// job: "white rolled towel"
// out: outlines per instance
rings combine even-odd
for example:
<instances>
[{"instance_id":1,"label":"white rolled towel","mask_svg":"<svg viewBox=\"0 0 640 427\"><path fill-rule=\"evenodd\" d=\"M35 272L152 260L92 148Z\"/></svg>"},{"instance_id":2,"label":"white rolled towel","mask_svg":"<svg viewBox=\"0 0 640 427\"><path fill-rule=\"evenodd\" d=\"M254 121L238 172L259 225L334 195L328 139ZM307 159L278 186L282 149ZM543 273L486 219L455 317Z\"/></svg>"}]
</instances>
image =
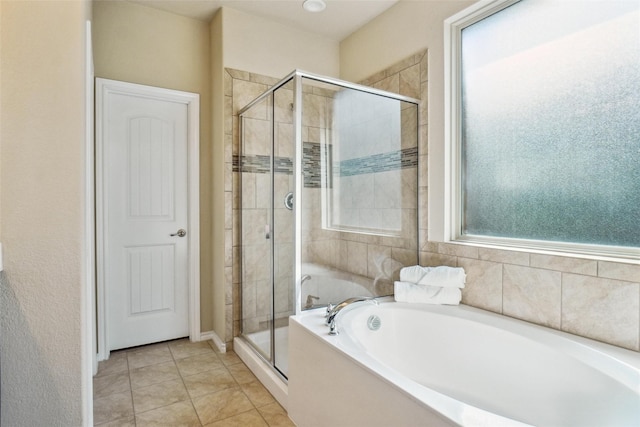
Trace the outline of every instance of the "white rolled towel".
<instances>
[{"instance_id":1,"label":"white rolled towel","mask_svg":"<svg viewBox=\"0 0 640 427\"><path fill-rule=\"evenodd\" d=\"M415 266L405 267L400 270L400 281L405 282L442 287L451 287L464 288L466 279L466 274L463 268L458 268L445 266L431 267L423 267L415 264Z\"/></svg>"},{"instance_id":2,"label":"white rolled towel","mask_svg":"<svg viewBox=\"0 0 640 427\"><path fill-rule=\"evenodd\" d=\"M394 282L394 297L396 302L418 303L456 305L460 303L462 295L460 288L454 287L442 287L426 285L419 285L414 283L399 281Z\"/></svg>"},{"instance_id":3,"label":"white rolled towel","mask_svg":"<svg viewBox=\"0 0 640 427\"><path fill-rule=\"evenodd\" d=\"M405 267L400 270L400 281L404 282L417 283L432 269L429 267L423 267L419 265L415 265L413 266Z\"/></svg>"},{"instance_id":4,"label":"white rolled towel","mask_svg":"<svg viewBox=\"0 0 640 427\"><path fill-rule=\"evenodd\" d=\"M451 287L458 288L465 288L466 274L463 268L458 268L443 266L431 268L416 284L435 286L443 287L447 288Z\"/></svg>"}]
</instances>

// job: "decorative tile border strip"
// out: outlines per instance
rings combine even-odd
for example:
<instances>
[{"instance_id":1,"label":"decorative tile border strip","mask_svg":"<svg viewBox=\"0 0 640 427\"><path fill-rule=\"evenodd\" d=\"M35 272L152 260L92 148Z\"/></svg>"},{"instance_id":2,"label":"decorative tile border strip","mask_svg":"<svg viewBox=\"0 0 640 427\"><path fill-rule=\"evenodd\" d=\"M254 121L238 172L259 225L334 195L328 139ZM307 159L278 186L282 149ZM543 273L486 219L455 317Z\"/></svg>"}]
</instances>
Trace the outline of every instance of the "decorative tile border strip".
<instances>
[{"instance_id":1,"label":"decorative tile border strip","mask_svg":"<svg viewBox=\"0 0 640 427\"><path fill-rule=\"evenodd\" d=\"M322 178L321 157L322 147L320 143L303 142L303 154L304 188L322 188ZM329 159L332 159L332 145L325 146L329 153ZM327 188L331 188L331 176L329 176L327 181L328 183Z\"/></svg>"},{"instance_id":2,"label":"decorative tile border strip","mask_svg":"<svg viewBox=\"0 0 640 427\"><path fill-rule=\"evenodd\" d=\"M417 146L401 150L337 162L333 163L333 176L350 176L383 172L405 168L418 167L418 151ZM322 148L320 143L303 142L303 158L304 184L305 188L321 188L322 184L321 152ZM248 173L256 173L267 174L271 172L270 156L262 155L241 156L233 155L233 172L240 172L240 161L242 161L242 171ZM285 157L275 157L274 162L275 173L281 173L289 175L293 175L293 162L291 158ZM327 177L328 187L331 188L331 176ZM328 145L330 159L332 146Z\"/></svg>"},{"instance_id":3,"label":"decorative tile border strip","mask_svg":"<svg viewBox=\"0 0 640 427\"><path fill-rule=\"evenodd\" d=\"M418 151L417 147L406 148L406 149L347 160L334 164L334 175L341 176L350 176L383 172L413 167L417 167L418 163Z\"/></svg>"},{"instance_id":4,"label":"decorative tile border strip","mask_svg":"<svg viewBox=\"0 0 640 427\"><path fill-rule=\"evenodd\" d=\"M251 173L255 173L266 174L270 173L271 169L271 157L266 155L256 155L244 156L234 155L232 161L233 159L233 171L238 173L242 167L242 172Z\"/></svg>"},{"instance_id":5,"label":"decorative tile border strip","mask_svg":"<svg viewBox=\"0 0 640 427\"><path fill-rule=\"evenodd\" d=\"M266 174L270 173L271 167L271 157L266 155L258 155L242 156L234 155L232 161L233 172L240 172L240 166L242 166L242 172L249 173L253 173ZM274 167L275 173L283 173L289 175L293 175L293 163L291 158L285 157L275 157L274 162Z\"/></svg>"},{"instance_id":6,"label":"decorative tile border strip","mask_svg":"<svg viewBox=\"0 0 640 427\"><path fill-rule=\"evenodd\" d=\"M275 173L283 173L289 175L293 175L293 162L291 158L285 157L275 157L274 162L274 169Z\"/></svg>"}]
</instances>

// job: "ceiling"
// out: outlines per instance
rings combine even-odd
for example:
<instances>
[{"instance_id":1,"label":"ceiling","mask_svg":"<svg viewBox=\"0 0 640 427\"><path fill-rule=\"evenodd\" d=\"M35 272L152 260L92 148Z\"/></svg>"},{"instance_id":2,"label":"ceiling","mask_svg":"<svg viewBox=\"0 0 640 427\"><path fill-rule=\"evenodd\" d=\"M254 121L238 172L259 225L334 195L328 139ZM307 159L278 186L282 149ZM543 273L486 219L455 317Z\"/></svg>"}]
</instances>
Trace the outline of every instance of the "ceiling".
<instances>
[{"instance_id":1,"label":"ceiling","mask_svg":"<svg viewBox=\"0 0 640 427\"><path fill-rule=\"evenodd\" d=\"M269 19L290 26L317 34L333 40L340 41L395 4L399 0L324 0L327 5L324 11L317 13L306 12L302 7L302 0L130 0L130 1L188 17L206 21L210 20L218 9L223 6L232 8Z\"/></svg>"}]
</instances>

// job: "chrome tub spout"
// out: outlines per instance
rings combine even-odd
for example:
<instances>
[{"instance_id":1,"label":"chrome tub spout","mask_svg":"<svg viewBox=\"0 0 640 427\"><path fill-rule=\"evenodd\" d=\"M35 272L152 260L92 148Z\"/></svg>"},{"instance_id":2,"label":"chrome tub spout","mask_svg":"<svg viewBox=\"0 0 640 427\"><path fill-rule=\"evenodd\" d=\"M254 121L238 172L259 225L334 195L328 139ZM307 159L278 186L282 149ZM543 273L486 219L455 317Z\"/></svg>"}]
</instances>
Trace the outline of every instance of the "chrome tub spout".
<instances>
[{"instance_id":1,"label":"chrome tub spout","mask_svg":"<svg viewBox=\"0 0 640 427\"><path fill-rule=\"evenodd\" d=\"M345 300L334 306L329 306L327 310L326 319L326 323L329 327L329 335L336 335L338 334L336 326L336 317L339 312L352 304L360 302L369 301L377 305L378 303L375 297L355 297L349 298Z\"/></svg>"}]
</instances>

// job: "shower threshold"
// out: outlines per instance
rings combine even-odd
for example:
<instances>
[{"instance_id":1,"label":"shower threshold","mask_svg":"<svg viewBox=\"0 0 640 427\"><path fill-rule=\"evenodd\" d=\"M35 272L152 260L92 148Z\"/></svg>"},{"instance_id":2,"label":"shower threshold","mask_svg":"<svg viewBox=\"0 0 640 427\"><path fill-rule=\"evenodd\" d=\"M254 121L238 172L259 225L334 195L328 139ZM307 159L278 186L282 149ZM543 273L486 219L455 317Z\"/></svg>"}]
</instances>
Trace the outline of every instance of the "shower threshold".
<instances>
[{"instance_id":1,"label":"shower threshold","mask_svg":"<svg viewBox=\"0 0 640 427\"><path fill-rule=\"evenodd\" d=\"M275 328L275 367L286 376L288 369L288 326ZM263 354L267 355L271 352L270 343L270 331L268 330L267 330L246 334L246 338L256 346Z\"/></svg>"},{"instance_id":2,"label":"shower threshold","mask_svg":"<svg viewBox=\"0 0 640 427\"><path fill-rule=\"evenodd\" d=\"M252 343L258 347L265 354L269 354L270 350L269 341L269 331L261 331L256 333L248 334L248 338L243 336L234 338L234 350L239 357L265 387L276 399L286 411L288 404L288 387L286 379L283 374L271 365L252 345ZM277 362L278 367L284 372L287 372L288 366L288 326L280 327L275 330Z\"/></svg>"}]
</instances>

